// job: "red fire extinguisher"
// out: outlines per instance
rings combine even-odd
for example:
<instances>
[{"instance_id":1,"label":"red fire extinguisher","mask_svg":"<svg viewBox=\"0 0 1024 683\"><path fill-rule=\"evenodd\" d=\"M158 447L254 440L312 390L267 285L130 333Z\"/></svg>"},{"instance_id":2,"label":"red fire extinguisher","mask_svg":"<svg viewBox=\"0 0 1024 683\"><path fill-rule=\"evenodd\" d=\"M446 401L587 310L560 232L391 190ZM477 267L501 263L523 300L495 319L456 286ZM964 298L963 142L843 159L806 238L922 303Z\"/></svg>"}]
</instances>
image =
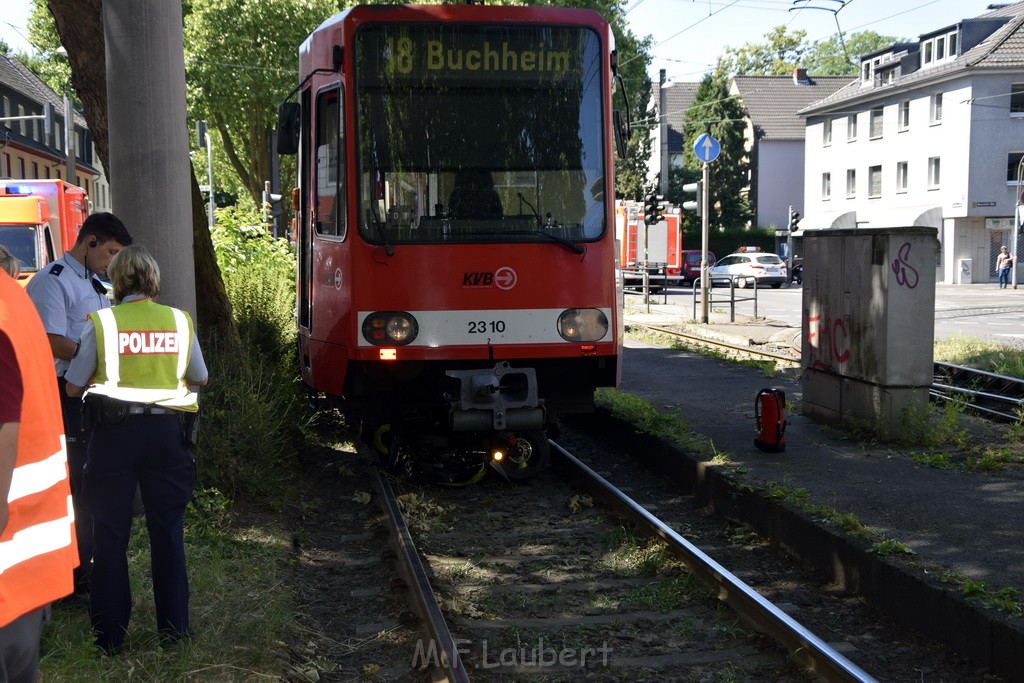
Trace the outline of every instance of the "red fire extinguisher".
<instances>
[{"instance_id":1,"label":"red fire extinguisher","mask_svg":"<svg viewBox=\"0 0 1024 683\"><path fill-rule=\"evenodd\" d=\"M785 438L784 434L786 423L784 414L785 404L785 395L782 390L765 388L758 392L755 401L755 412L756 430L754 445L759 449L765 452L785 452Z\"/></svg>"}]
</instances>

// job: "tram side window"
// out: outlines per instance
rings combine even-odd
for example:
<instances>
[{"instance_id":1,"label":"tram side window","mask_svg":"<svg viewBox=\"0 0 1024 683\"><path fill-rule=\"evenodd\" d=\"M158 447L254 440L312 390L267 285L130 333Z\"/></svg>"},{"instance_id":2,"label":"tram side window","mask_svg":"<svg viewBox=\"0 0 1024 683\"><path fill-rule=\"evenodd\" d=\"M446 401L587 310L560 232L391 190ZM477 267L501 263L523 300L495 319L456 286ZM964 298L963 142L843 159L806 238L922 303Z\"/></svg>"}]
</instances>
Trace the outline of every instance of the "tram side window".
<instances>
[{"instance_id":1,"label":"tram side window","mask_svg":"<svg viewBox=\"0 0 1024 683\"><path fill-rule=\"evenodd\" d=\"M347 231L345 180L342 152L344 148L341 123L342 115L339 89L320 92L317 99L316 136L316 197L315 201L316 225L317 234L344 237Z\"/></svg>"}]
</instances>

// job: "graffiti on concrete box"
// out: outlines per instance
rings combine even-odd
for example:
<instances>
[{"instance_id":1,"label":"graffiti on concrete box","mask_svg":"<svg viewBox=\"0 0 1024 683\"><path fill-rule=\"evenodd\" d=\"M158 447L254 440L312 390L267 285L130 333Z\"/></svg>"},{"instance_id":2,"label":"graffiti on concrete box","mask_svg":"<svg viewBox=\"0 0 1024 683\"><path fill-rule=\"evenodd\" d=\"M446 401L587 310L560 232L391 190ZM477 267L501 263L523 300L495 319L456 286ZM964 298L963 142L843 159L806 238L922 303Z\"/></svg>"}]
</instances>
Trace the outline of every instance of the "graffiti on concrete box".
<instances>
[{"instance_id":1,"label":"graffiti on concrete box","mask_svg":"<svg viewBox=\"0 0 1024 683\"><path fill-rule=\"evenodd\" d=\"M895 278L896 284L912 289L917 287L919 280L919 275L916 269L911 266L908 260L910 255L911 244L907 241L899 248L897 258L893 260L891 265Z\"/></svg>"},{"instance_id":2,"label":"graffiti on concrete box","mask_svg":"<svg viewBox=\"0 0 1024 683\"><path fill-rule=\"evenodd\" d=\"M809 366L818 369L829 369L836 365L843 365L850 357L851 353L850 349L848 328L845 320L841 318L834 319L818 315L808 316L807 337L806 341L809 351Z\"/></svg>"}]
</instances>

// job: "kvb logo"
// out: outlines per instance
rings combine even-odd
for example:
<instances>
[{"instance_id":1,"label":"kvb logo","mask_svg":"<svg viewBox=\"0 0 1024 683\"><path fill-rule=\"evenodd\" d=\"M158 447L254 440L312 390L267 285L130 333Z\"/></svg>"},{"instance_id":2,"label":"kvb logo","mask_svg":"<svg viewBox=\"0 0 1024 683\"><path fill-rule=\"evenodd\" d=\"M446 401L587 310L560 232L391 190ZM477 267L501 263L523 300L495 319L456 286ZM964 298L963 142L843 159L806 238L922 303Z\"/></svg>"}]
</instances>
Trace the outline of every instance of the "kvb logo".
<instances>
[{"instance_id":1,"label":"kvb logo","mask_svg":"<svg viewBox=\"0 0 1024 683\"><path fill-rule=\"evenodd\" d=\"M462 284L463 288L487 288L495 286L502 290L508 290L513 288L517 284L518 278L516 272L510 267L503 266L499 268L494 272L464 272Z\"/></svg>"}]
</instances>

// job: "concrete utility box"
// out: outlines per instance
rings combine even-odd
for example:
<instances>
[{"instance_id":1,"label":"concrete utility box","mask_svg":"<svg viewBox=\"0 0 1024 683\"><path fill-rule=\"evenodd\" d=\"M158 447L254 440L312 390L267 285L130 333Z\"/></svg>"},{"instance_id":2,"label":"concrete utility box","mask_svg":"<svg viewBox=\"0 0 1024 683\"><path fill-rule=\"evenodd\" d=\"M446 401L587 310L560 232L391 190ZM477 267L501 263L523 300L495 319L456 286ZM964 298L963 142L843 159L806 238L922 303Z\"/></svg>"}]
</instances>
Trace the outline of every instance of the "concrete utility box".
<instances>
[{"instance_id":1,"label":"concrete utility box","mask_svg":"<svg viewBox=\"0 0 1024 683\"><path fill-rule=\"evenodd\" d=\"M933 360L937 229L921 227L806 230L804 234L804 263L802 331L803 413L815 419L836 422L856 419L877 426L885 437L892 438L900 429L902 413L911 405L925 411L933 375Z\"/></svg>"}]
</instances>

